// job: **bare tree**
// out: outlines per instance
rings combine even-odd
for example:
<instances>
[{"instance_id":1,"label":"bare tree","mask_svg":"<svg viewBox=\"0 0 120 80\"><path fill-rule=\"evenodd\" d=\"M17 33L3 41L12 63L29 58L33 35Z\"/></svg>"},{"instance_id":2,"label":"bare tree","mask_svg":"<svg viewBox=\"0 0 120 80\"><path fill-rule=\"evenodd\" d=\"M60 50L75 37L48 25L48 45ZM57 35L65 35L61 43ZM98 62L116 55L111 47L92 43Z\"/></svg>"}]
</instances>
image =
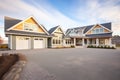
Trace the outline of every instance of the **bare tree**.
<instances>
[{"instance_id":1,"label":"bare tree","mask_svg":"<svg viewBox=\"0 0 120 80\"><path fill-rule=\"evenodd\" d=\"M0 44L2 44L4 40L3 40L1 36L0 37Z\"/></svg>"}]
</instances>

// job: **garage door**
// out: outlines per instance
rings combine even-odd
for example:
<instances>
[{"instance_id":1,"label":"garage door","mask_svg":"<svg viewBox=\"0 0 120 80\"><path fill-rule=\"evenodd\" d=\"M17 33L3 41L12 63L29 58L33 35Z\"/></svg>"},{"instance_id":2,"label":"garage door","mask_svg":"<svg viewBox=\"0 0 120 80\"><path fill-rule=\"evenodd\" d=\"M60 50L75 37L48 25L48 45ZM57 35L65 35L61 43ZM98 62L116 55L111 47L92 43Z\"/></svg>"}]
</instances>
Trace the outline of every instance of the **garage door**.
<instances>
[{"instance_id":1,"label":"garage door","mask_svg":"<svg viewBox=\"0 0 120 80\"><path fill-rule=\"evenodd\" d=\"M44 48L44 46L43 39L39 38L34 38L34 49L40 48Z\"/></svg>"},{"instance_id":2,"label":"garage door","mask_svg":"<svg viewBox=\"0 0 120 80\"><path fill-rule=\"evenodd\" d=\"M16 40L16 49L30 49L31 46L30 39L29 37L18 37L17 35Z\"/></svg>"}]
</instances>

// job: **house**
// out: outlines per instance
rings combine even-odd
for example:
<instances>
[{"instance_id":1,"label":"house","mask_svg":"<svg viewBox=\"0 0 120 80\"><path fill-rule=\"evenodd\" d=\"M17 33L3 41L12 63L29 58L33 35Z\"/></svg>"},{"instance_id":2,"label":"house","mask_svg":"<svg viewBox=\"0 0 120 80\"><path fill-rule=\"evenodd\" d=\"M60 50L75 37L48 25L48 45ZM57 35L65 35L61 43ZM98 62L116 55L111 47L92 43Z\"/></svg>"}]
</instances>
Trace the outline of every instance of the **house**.
<instances>
[{"instance_id":1,"label":"house","mask_svg":"<svg viewBox=\"0 0 120 80\"><path fill-rule=\"evenodd\" d=\"M63 47L64 37L65 35L61 27L60 26L59 24L58 26L54 27L49 30L49 33L52 37L48 39L48 47L51 48L59 47Z\"/></svg>"},{"instance_id":2,"label":"house","mask_svg":"<svg viewBox=\"0 0 120 80\"><path fill-rule=\"evenodd\" d=\"M120 47L120 36L118 35L114 35L112 38L112 43L116 45L116 47Z\"/></svg>"},{"instance_id":3,"label":"house","mask_svg":"<svg viewBox=\"0 0 120 80\"><path fill-rule=\"evenodd\" d=\"M112 46L111 40L112 36L111 23L106 23L102 24L98 24L87 26L72 28L68 29L66 32L66 36L65 37L71 38L71 40L74 44L75 47L81 47L79 46L85 47L89 45L102 46L106 46L104 45L111 46Z\"/></svg>"},{"instance_id":4,"label":"house","mask_svg":"<svg viewBox=\"0 0 120 80\"><path fill-rule=\"evenodd\" d=\"M112 36L111 23L98 24L86 26L79 27L67 29L67 30L64 34L64 32L60 26L60 25L57 26L52 28L48 31L46 30L44 26L40 25L37 21L33 16L31 16L23 20L21 20L9 17L5 17L5 34L8 38L8 47L11 49L17 50L18 49L35 49L46 48L65 47L69 47L73 46L78 47L85 47L89 45L100 46L112 46L112 44L111 40Z\"/></svg>"},{"instance_id":5,"label":"house","mask_svg":"<svg viewBox=\"0 0 120 80\"><path fill-rule=\"evenodd\" d=\"M8 38L8 47L11 49L17 50L20 49L33 49L46 48L48 47L48 43L47 42L49 41L47 41L49 37L50 37L48 31L44 28L46 27L44 27L38 23L36 19L32 16L29 17L23 20L21 20L9 17L5 17L5 34Z\"/></svg>"}]
</instances>

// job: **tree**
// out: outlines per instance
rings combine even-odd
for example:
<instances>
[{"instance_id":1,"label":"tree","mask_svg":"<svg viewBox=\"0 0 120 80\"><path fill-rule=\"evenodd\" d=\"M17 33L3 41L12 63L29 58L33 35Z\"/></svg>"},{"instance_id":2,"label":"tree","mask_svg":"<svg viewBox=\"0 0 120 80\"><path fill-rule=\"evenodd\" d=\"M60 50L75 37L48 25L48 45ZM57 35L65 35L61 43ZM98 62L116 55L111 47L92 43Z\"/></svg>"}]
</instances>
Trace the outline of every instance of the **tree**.
<instances>
[{"instance_id":1,"label":"tree","mask_svg":"<svg viewBox=\"0 0 120 80\"><path fill-rule=\"evenodd\" d=\"M3 41L2 37L0 37L0 44L2 44L4 40Z\"/></svg>"}]
</instances>

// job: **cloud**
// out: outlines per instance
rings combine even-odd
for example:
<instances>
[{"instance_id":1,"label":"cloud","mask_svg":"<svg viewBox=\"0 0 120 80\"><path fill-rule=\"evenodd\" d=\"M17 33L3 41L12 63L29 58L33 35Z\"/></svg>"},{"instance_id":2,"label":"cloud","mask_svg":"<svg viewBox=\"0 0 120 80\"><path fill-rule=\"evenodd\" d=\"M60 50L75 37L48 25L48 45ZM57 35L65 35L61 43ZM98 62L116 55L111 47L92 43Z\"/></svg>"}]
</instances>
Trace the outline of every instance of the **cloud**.
<instances>
[{"instance_id":1,"label":"cloud","mask_svg":"<svg viewBox=\"0 0 120 80\"><path fill-rule=\"evenodd\" d=\"M89 25L90 24L103 23L108 22L112 22L113 24L113 32L117 33L116 32L116 30L119 35L120 35L120 31L119 33L118 30L115 29L118 28L119 30L120 26L119 27L120 23L119 25L120 21L120 14L119 16L120 12L120 1L118 0L86 0L86 5L85 3L84 7L78 6L78 7L75 12L74 14L77 13L76 16L77 19L82 22L86 25L87 24ZM117 27L116 25L117 23Z\"/></svg>"},{"instance_id":2,"label":"cloud","mask_svg":"<svg viewBox=\"0 0 120 80\"><path fill-rule=\"evenodd\" d=\"M75 20L74 20L63 14L59 11L46 0L28 0L30 1L24 0L15 0L13 3L13 0L2 0L0 3L0 26L3 26L3 16L10 16L15 18L24 19L31 15L35 16L35 17L41 25L42 24L48 29L57 25L61 25L64 30L66 30L68 28L84 25L89 25L99 23L109 22L113 22L113 30L115 33L113 34L120 34L120 32L117 30L120 28L119 24L120 20L120 6L118 5L119 1L120 0L108 0L110 1L102 0L84 0L86 1L79 0L81 1L79 2L84 2L84 4L78 2L77 2L77 6L70 10L72 11L71 13L72 17L74 17L77 19ZM79 6L78 4L79 3Z\"/></svg>"},{"instance_id":3,"label":"cloud","mask_svg":"<svg viewBox=\"0 0 120 80\"><path fill-rule=\"evenodd\" d=\"M78 23L77 23L68 17L61 13L49 4L47 2L43 2L46 4L41 4L43 3L42 1L38 3L33 0L29 1L33 4L35 5L28 4L30 3L25 2L22 0L15 0L15 3L12 2L14 1L8 0L3 0L0 4L0 9L2 13L0 13L1 16L0 17L1 18L6 15L6 16L10 16L18 18L23 19L31 15L35 16L36 18L40 23L41 24L45 25L45 26L47 29L53 27L57 25L59 25L63 26L64 30L65 29L69 27L72 27L74 25L78 25Z\"/></svg>"}]
</instances>

